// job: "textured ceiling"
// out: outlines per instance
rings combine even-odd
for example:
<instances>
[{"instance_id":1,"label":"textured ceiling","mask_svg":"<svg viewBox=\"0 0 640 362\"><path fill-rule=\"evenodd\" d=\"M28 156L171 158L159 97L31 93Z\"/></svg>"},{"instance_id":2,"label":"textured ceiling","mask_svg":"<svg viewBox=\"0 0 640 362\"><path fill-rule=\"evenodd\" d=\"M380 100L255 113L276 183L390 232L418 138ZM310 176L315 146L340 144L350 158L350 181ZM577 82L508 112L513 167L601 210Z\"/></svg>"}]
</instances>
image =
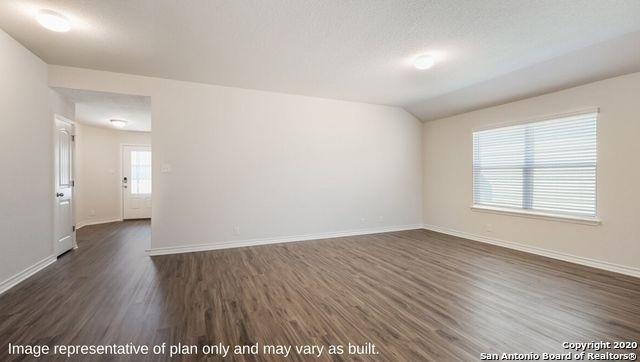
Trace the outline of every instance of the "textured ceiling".
<instances>
[{"instance_id":1,"label":"textured ceiling","mask_svg":"<svg viewBox=\"0 0 640 362\"><path fill-rule=\"evenodd\" d=\"M48 63L199 82L323 97L403 106L422 119L455 113L474 105L458 103L447 95L562 56L580 49L640 30L640 1L636 0L430 0L356 0L352 1L336 0L191 0L187 1L165 0L89 1L1 0L0 5L0 27L38 55ZM42 7L62 12L73 20L74 28L70 33L54 33L39 27L32 14ZM410 66L413 56L430 51L437 52L443 59L430 70L420 72ZM599 68L607 68L607 74L619 74L618 65L610 54L610 59L600 58ZM497 86L490 103L512 99L515 95ZM524 73L519 91L533 94L545 87L533 88ZM572 79L563 79L557 83L574 84L581 79L594 79L587 69ZM447 108L431 112L430 104L448 104Z\"/></svg>"},{"instance_id":2,"label":"textured ceiling","mask_svg":"<svg viewBox=\"0 0 640 362\"><path fill-rule=\"evenodd\" d=\"M567 54L508 73L455 91L414 103L406 107L408 111L425 121L437 119L461 113L543 94L624 74L640 72L640 32L636 32L571 52Z\"/></svg>"},{"instance_id":3,"label":"textured ceiling","mask_svg":"<svg viewBox=\"0 0 640 362\"><path fill-rule=\"evenodd\" d=\"M149 97L80 90L61 88L54 88L58 93L68 98L76 104L76 109L75 120L83 124L120 130L133 131L151 131L151 101ZM110 122L111 119L127 120L126 126L122 129L113 127Z\"/></svg>"}]
</instances>

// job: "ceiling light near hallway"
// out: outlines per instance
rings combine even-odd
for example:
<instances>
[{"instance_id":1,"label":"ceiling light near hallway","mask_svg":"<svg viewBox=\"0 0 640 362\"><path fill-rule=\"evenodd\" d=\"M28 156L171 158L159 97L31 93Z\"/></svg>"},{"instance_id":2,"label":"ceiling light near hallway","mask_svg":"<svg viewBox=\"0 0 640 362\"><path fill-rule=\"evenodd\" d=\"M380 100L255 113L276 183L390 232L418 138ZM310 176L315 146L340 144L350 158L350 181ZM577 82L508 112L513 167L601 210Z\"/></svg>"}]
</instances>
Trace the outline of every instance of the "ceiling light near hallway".
<instances>
[{"instance_id":1,"label":"ceiling light near hallway","mask_svg":"<svg viewBox=\"0 0 640 362\"><path fill-rule=\"evenodd\" d=\"M435 58L431 55L423 55L416 57L413 62L414 67L419 70L425 70L431 68L435 63Z\"/></svg>"},{"instance_id":2,"label":"ceiling light near hallway","mask_svg":"<svg viewBox=\"0 0 640 362\"><path fill-rule=\"evenodd\" d=\"M123 120L119 120L113 119L114 120L110 120L110 121L114 127L120 128L124 128L126 126L127 122L128 121Z\"/></svg>"},{"instance_id":3,"label":"ceiling light near hallway","mask_svg":"<svg viewBox=\"0 0 640 362\"><path fill-rule=\"evenodd\" d=\"M44 27L52 31L59 32L68 32L71 28L71 24L69 20L64 16L58 13L51 10L42 10L36 15L36 20Z\"/></svg>"}]
</instances>

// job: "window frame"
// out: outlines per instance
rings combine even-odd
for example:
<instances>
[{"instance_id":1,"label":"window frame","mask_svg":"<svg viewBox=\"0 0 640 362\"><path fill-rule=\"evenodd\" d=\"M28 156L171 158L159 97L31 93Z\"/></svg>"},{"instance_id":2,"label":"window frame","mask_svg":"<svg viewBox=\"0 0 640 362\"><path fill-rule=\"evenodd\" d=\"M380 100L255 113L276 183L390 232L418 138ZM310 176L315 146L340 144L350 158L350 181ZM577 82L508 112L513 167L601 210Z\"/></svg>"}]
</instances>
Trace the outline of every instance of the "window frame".
<instances>
[{"instance_id":1,"label":"window frame","mask_svg":"<svg viewBox=\"0 0 640 362\"><path fill-rule=\"evenodd\" d=\"M470 133L471 145L471 160L470 164L471 176L471 211L522 217L555 221L559 221L590 225L601 225L602 221L600 218L598 203L599 198L598 177L598 172L600 160L599 153L599 126L596 132L596 145L595 196L595 216L580 216L567 214L548 212L543 212L532 209L502 207L479 204L475 204L474 166L474 149L473 134L476 132L545 121L574 116L591 113L596 113L596 122L600 124L600 119L599 114L601 110L597 107L530 118L515 121L501 122L472 128Z\"/></svg>"},{"instance_id":2,"label":"window frame","mask_svg":"<svg viewBox=\"0 0 640 362\"><path fill-rule=\"evenodd\" d=\"M152 186L152 157L151 150L132 150L130 156L130 162L129 162L131 169L129 170L131 176L129 181L130 193L133 195L152 195L153 191ZM149 168L150 179L141 179L150 181L149 186L151 191L147 193L145 192L134 192L134 181L140 181L140 179L134 179L134 167L144 166ZM133 159L134 153L148 153L150 162L149 164L136 163L134 166L134 161ZM140 186L139 183L136 185L139 190Z\"/></svg>"}]
</instances>

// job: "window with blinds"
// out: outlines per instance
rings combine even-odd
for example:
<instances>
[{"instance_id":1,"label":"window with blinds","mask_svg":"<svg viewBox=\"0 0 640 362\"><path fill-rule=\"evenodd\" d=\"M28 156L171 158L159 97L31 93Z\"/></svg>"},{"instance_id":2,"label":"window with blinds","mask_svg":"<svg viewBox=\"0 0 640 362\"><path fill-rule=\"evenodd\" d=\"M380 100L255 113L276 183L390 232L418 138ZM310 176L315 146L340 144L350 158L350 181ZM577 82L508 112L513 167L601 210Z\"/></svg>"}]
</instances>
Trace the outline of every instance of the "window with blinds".
<instances>
[{"instance_id":1,"label":"window with blinds","mask_svg":"<svg viewBox=\"0 0 640 362\"><path fill-rule=\"evenodd\" d=\"M473 183L474 205L514 209L521 211L592 218L596 217L597 113L593 112L536 122L473 132Z\"/></svg>"}]
</instances>

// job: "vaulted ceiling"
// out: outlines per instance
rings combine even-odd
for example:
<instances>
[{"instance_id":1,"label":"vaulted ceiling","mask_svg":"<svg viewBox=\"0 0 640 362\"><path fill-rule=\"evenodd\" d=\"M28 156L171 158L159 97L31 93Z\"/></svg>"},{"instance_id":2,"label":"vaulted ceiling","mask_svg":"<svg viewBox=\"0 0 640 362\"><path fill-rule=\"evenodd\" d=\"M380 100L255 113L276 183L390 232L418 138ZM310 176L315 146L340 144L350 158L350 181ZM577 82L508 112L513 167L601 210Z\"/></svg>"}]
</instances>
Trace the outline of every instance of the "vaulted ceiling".
<instances>
[{"instance_id":1,"label":"vaulted ceiling","mask_svg":"<svg viewBox=\"0 0 640 362\"><path fill-rule=\"evenodd\" d=\"M0 4L0 27L48 63L197 82L390 105L402 106L424 121L468 110L608 77L640 70L640 0L485 0L403 0L389 1L367 0L187 0L80 1L76 0L3 0ZM42 8L54 10L67 16L74 24L69 33L54 33L39 27L33 15ZM411 64L413 57L426 52L437 53L439 60L430 70L418 71Z\"/></svg>"}]
</instances>

